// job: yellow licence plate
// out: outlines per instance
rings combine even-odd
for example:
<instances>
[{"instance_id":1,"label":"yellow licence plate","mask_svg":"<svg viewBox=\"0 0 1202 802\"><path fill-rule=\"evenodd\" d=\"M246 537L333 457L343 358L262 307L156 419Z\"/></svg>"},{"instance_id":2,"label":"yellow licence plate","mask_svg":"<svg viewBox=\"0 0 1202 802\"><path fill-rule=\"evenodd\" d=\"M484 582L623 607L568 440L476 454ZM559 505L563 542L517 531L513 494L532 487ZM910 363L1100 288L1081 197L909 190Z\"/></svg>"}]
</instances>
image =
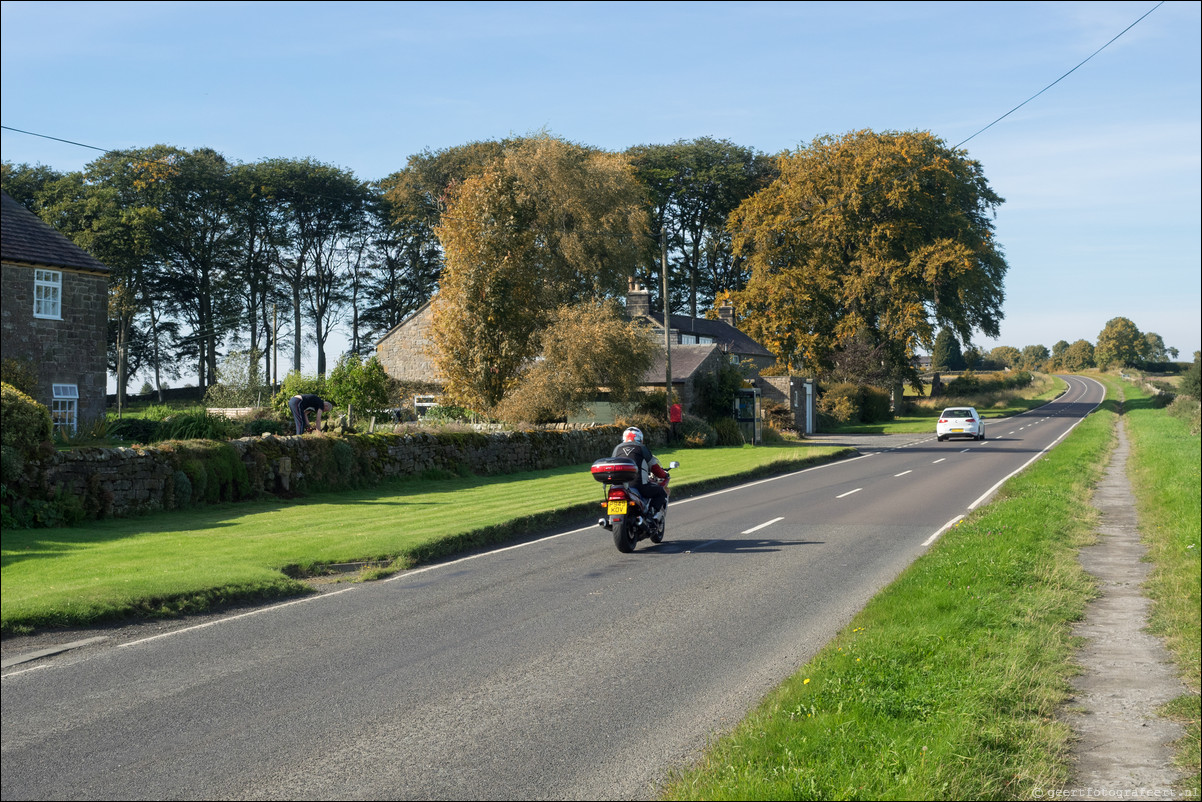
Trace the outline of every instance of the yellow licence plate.
<instances>
[{"instance_id":1,"label":"yellow licence plate","mask_svg":"<svg viewBox=\"0 0 1202 802\"><path fill-rule=\"evenodd\" d=\"M624 500L616 500L608 502L608 514L613 515L623 515L627 514L628 501Z\"/></svg>"}]
</instances>

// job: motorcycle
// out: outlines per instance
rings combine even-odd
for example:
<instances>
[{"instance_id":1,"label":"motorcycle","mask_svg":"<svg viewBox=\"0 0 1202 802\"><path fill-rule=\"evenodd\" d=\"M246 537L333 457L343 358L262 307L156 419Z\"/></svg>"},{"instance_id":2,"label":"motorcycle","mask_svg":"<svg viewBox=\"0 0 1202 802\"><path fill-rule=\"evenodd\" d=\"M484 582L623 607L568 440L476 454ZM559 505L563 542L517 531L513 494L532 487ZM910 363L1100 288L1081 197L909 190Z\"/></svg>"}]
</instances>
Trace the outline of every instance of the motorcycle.
<instances>
[{"instance_id":1,"label":"motorcycle","mask_svg":"<svg viewBox=\"0 0 1202 802\"><path fill-rule=\"evenodd\" d=\"M606 513L597 521L598 526L612 531L615 545L621 553L633 552L637 541L649 538L655 544L663 541L666 524L666 504L664 520L656 521L650 510L650 503L637 489L639 474L638 466L632 460L620 458L607 458L595 461L591 467L592 477L603 484L603 500L601 504ZM661 485L668 495L668 477L660 481L653 476L650 480ZM673 461L669 464L669 470L679 467L679 462Z\"/></svg>"}]
</instances>

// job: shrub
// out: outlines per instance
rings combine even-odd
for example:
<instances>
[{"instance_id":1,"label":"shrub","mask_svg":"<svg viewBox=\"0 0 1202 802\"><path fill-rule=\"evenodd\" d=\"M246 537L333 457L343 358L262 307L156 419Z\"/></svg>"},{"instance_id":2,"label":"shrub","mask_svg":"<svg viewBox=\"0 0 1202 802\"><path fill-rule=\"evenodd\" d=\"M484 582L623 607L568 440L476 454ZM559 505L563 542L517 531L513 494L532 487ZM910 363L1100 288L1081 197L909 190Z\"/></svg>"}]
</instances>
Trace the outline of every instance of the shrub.
<instances>
[{"instance_id":1,"label":"shrub","mask_svg":"<svg viewBox=\"0 0 1202 802\"><path fill-rule=\"evenodd\" d=\"M183 440L229 440L241 436L243 428L241 423L223 416L214 415L203 409L199 409L176 414L164 421L160 432L162 439Z\"/></svg>"},{"instance_id":2,"label":"shrub","mask_svg":"<svg viewBox=\"0 0 1202 802\"><path fill-rule=\"evenodd\" d=\"M288 401L294 396L300 394L316 394L326 399L326 384L324 378L320 376L306 377L294 370L289 372L282 383L279 392L271 399L271 407L282 420L292 421L292 414L288 406Z\"/></svg>"},{"instance_id":3,"label":"shrub","mask_svg":"<svg viewBox=\"0 0 1202 802\"><path fill-rule=\"evenodd\" d=\"M1169 414L1183 422L1189 428L1191 435L1198 435L1202 428L1202 406L1197 399L1186 396L1179 396L1168 405Z\"/></svg>"},{"instance_id":4,"label":"shrub","mask_svg":"<svg viewBox=\"0 0 1202 802\"><path fill-rule=\"evenodd\" d=\"M163 439L161 433L163 426L161 421L149 418L124 417L111 423L109 427L109 432L112 437L136 443L146 444Z\"/></svg>"},{"instance_id":5,"label":"shrub","mask_svg":"<svg viewBox=\"0 0 1202 802\"><path fill-rule=\"evenodd\" d=\"M25 456L33 456L37 451L43 442L50 440L53 427L49 410L28 395L7 384L0 384L0 443L15 449Z\"/></svg>"},{"instance_id":6,"label":"shrub","mask_svg":"<svg viewBox=\"0 0 1202 802\"><path fill-rule=\"evenodd\" d=\"M725 418L713 422L712 426L717 436L717 445L722 446L740 446L746 444L741 430L737 421L732 418Z\"/></svg>"},{"instance_id":7,"label":"shrub","mask_svg":"<svg viewBox=\"0 0 1202 802\"><path fill-rule=\"evenodd\" d=\"M678 427L678 433L685 447L694 448L715 447L718 443L718 434L706 421L697 416L685 413Z\"/></svg>"},{"instance_id":8,"label":"shrub","mask_svg":"<svg viewBox=\"0 0 1202 802\"><path fill-rule=\"evenodd\" d=\"M37 365L31 358L21 358L7 357L0 360L0 381L13 387L17 390L30 396L36 394L38 386L38 374Z\"/></svg>"}]
</instances>

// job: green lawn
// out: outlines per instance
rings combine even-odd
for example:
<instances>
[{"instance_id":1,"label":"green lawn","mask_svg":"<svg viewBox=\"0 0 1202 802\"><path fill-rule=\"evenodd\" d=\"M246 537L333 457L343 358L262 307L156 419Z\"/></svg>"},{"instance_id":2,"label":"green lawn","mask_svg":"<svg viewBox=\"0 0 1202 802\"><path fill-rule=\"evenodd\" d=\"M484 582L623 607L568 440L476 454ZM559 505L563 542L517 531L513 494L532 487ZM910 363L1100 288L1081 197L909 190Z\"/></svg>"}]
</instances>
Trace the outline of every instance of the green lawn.
<instances>
[{"instance_id":1,"label":"green lawn","mask_svg":"<svg viewBox=\"0 0 1202 802\"><path fill-rule=\"evenodd\" d=\"M599 502L601 489L583 465L507 476L411 480L365 490L318 495L295 501L270 500L210 506L137 518L98 521L74 528L6 530L3 537L0 625L5 633L37 627L88 623L131 615L161 615L206 609L225 601L302 593L308 588L291 577L322 564L377 560L400 570L423 560L509 538L577 515L583 525L596 519L590 503ZM660 451L661 461L680 460L671 486L682 493L720 481L783 470L840 453L840 449L793 443L773 446Z\"/></svg>"}]
</instances>

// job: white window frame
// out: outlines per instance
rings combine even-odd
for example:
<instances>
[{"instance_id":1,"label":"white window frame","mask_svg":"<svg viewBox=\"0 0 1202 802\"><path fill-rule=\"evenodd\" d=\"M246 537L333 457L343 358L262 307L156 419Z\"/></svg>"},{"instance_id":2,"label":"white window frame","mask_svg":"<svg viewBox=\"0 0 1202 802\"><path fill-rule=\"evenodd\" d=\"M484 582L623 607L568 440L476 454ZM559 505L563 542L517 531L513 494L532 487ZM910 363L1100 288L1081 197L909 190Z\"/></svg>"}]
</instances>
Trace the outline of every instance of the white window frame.
<instances>
[{"instance_id":1,"label":"white window frame","mask_svg":"<svg viewBox=\"0 0 1202 802\"><path fill-rule=\"evenodd\" d=\"M680 345L692 345L697 344L698 339L696 335L692 334L685 334L683 332L680 336Z\"/></svg>"},{"instance_id":2,"label":"white window frame","mask_svg":"<svg viewBox=\"0 0 1202 802\"><path fill-rule=\"evenodd\" d=\"M61 320L62 301L62 271L35 268L34 293L34 305L33 314L35 318Z\"/></svg>"},{"instance_id":3,"label":"white window frame","mask_svg":"<svg viewBox=\"0 0 1202 802\"><path fill-rule=\"evenodd\" d=\"M69 434L74 435L78 427L78 404L79 396L77 384L53 384L52 417L55 429L60 430L66 429Z\"/></svg>"}]
</instances>

